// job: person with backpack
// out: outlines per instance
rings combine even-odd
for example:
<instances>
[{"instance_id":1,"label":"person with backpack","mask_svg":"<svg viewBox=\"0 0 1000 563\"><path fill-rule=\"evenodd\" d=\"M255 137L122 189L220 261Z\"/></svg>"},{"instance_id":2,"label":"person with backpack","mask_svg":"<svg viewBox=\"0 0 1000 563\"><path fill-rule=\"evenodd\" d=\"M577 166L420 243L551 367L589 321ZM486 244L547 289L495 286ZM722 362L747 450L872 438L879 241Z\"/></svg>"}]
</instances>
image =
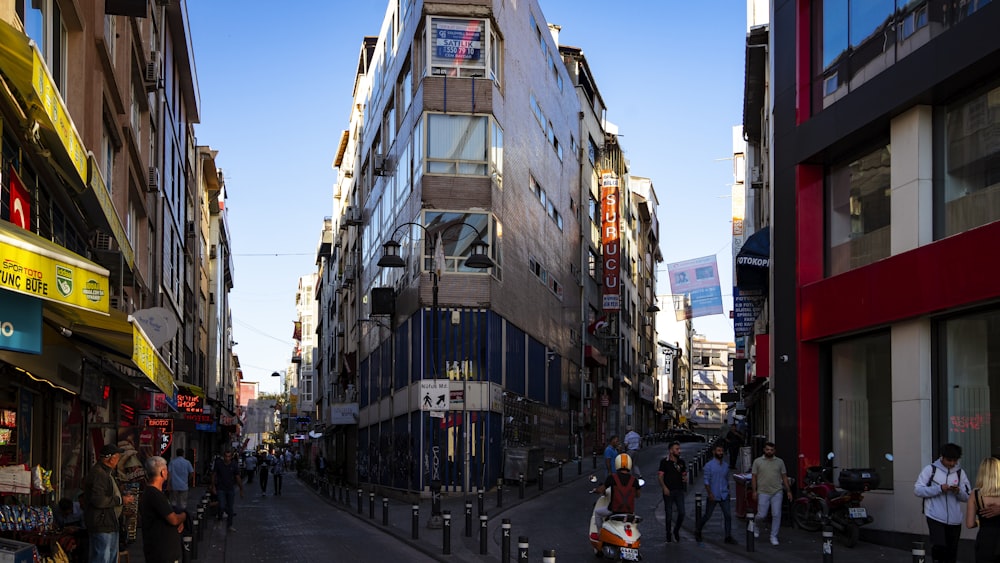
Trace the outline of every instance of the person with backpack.
<instances>
[{"instance_id":1,"label":"person with backpack","mask_svg":"<svg viewBox=\"0 0 1000 563\"><path fill-rule=\"evenodd\" d=\"M959 466L962 451L961 447L953 443L946 443L939 448L939 458L923 468L916 480L914 487L914 494L923 499L923 510L928 526L932 560L936 563L955 563L965 511L962 504L968 501L972 489L967 476Z\"/></svg>"},{"instance_id":2,"label":"person with backpack","mask_svg":"<svg viewBox=\"0 0 1000 563\"><path fill-rule=\"evenodd\" d=\"M665 514L666 540L668 544L673 541L680 542L679 532L685 516L685 495L688 476L686 462L681 456L681 447L679 442L673 441L669 446L668 456L661 460L658 470L658 480L661 487L663 497ZM672 526L672 517L673 507L677 512L677 522Z\"/></svg>"},{"instance_id":3,"label":"person with backpack","mask_svg":"<svg viewBox=\"0 0 1000 563\"><path fill-rule=\"evenodd\" d=\"M635 501L640 495L640 486L638 478L631 474L632 466L632 458L627 454L619 454L613 460L614 472L606 478L604 482L594 490L597 494L603 494L610 489L611 493L609 504L605 507L594 509L594 519L597 530L601 529L605 518L614 514L635 514Z\"/></svg>"}]
</instances>

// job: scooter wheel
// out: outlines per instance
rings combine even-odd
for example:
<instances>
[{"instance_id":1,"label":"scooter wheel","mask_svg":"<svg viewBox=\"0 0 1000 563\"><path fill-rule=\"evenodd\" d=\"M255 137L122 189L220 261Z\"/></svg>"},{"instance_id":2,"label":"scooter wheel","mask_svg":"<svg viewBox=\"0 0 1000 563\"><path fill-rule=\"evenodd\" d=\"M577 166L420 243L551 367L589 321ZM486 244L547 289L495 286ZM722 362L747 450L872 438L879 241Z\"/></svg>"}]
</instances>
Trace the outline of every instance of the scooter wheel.
<instances>
[{"instance_id":1,"label":"scooter wheel","mask_svg":"<svg viewBox=\"0 0 1000 563\"><path fill-rule=\"evenodd\" d=\"M798 527L805 531L814 532L819 531L822 527L821 517L820 519L821 510L817 503L811 501L808 503L795 503L792 508L792 512L793 520Z\"/></svg>"}]
</instances>

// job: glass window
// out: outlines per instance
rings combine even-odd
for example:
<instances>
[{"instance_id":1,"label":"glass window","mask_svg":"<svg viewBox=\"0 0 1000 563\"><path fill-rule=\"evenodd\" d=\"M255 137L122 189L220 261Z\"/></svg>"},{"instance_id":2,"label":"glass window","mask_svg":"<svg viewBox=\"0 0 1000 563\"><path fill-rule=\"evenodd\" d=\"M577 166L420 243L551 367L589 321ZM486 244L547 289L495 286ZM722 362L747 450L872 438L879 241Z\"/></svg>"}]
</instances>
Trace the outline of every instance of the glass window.
<instances>
[{"instance_id":1,"label":"glass window","mask_svg":"<svg viewBox=\"0 0 1000 563\"><path fill-rule=\"evenodd\" d=\"M429 17L428 34L428 57L430 61L431 75L455 77L485 77L487 66L486 55L489 51L489 46L484 44L486 40L486 20ZM495 70L494 65L490 63L491 71Z\"/></svg>"},{"instance_id":2,"label":"glass window","mask_svg":"<svg viewBox=\"0 0 1000 563\"><path fill-rule=\"evenodd\" d=\"M471 254L473 245L482 235L484 243L488 240L490 228L489 214L481 213L447 212L428 211L424 213L424 225L427 231L427 236L424 242L424 263L427 270L433 267L434 251L438 233L441 234L445 257L445 272L480 273L485 270L467 267L464 262ZM488 253L496 261L494 247L491 243Z\"/></svg>"},{"instance_id":3,"label":"glass window","mask_svg":"<svg viewBox=\"0 0 1000 563\"><path fill-rule=\"evenodd\" d=\"M940 407L946 412L944 442L952 442L963 447L962 465L968 473L970 481L975 482L977 468L982 459L1000 450L1000 310L995 309L948 320L942 323L943 356L940 366L943 375L942 398L946 404Z\"/></svg>"},{"instance_id":4,"label":"glass window","mask_svg":"<svg viewBox=\"0 0 1000 563\"><path fill-rule=\"evenodd\" d=\"M428 114L427 125L427 173L438 174L487 175L488 123L486 116L446 114Z\"/></svg>"},{"instance_id":5,"label":"glass window","mask_svg":"<svg viewBox=\"0 0 1000 563\"><path fill-rule=\"evenodd\" d=\"M893 489L892 465L884 461L885 453L892 453L891 337L888 331L836 343L831 346L832 406L833 449L838 467L874 468L880 473L880 489Z\"/></svg>"},{"instance_id":6,"label":"glass window","mask_svg":"<svg viewBox=\"0 0 1000 563\"><path fill-rule=\"evenodd\" d=\"M941 238L972 229L1000 219L1000 146L997 142L997 133L1000 129L1000 84L995 83L991 87L945 109L943 127L936 128L941 139L936 145L942 148L943 173L937 174L936 199L937 236Z\"/></svg>"},{"instance_id":7,"label":"glass window","mask_svg":"<svg viewBox=\"0 0 1000 563\"><path fill-rule=\"evenodd\" d=\"M846 163L833 165L828 171L827 182L828 203L826 207L828 239L827 267L828 275L836 275L871 263L890 255L890 148L888 144Z\"/></svg>"}]
</instances>

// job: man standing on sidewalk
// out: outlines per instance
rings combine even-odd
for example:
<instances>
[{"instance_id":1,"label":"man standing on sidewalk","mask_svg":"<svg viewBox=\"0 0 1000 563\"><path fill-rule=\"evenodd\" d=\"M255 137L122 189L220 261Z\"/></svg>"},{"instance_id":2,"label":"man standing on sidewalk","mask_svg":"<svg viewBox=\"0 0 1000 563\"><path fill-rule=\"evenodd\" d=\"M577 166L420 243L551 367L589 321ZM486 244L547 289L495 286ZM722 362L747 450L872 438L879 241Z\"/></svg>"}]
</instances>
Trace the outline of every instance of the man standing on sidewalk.
<instances>
[{"instance_id":1,"label":"man standing on sidewalk","mask_svg":"<svg viewBox=\"0 0 1000 563\"><path fill-rule=\"evenodd\" d=\"M680 457L681 449L679 442L675 441L670 444L668 456L661 460L658 472L658 480L661 487L664 502L666 537L667 543L680 540L679 532L685 515L684 497L686 488L687 472L686 462ZM677 520L672 530L672 512L674 506L677 511Z\"/></svg>"},{"instance_id":2,"label":"man standing on sidewalk","mask_svg":"<svg viewBox=\"0 0 1000 563\"><path fill-rule=\"evenodd\" d=\"M90 542L90 563L112 563L118 561L119 545L119 521L123 505L133 502L134 498L131 494L122 495L115 479L113 472L124 450L112 444L107 444L101 448L98 461L86 476L83 483L84 497L84 519Z\"/></svg>"},{"instance_id":3,"label":"man standing on sidewalk","mask_svg":"<svg viewBox=\"0 0 1000 563\"><path fill-rule=\"evenodd\" d=\"M710 518L716 505L719 504L724 519L725 543L735 545L736 541L732 536L731 511L729 485L729 465L724 460L725 450L721 442L714 447L713 452L714 459L708 462L704 468L704 484L708 498L705 512L696 529L696 540L702 542L702 530L705 524Z\"/></svg>"},{"instance_id":4,"label":"man standing on sidewalk","mask_svg":"<svg viewBox=\"0 0 1000 563\"><path fill-rule=\"evenodd\" d=\"M192 464L184 456L185 450L181 448L177 448L174 457L167 466L169 473L170 501L174 507L180 510L186 510L188 502L188 495L190 487L194 485L194 469Z\"/></svg>"},{"instance_id":5,"label":"man standing on sidewalk","mask_svg":"<svg viewBox=\"0 0 1000 563\"><path fill-rule=\"evenodd\" d=\"M227 527L230 532L236 532L233 522L235 515L235 490L238 486L241 499L244 495L241 473L238 462L234 459L232 450L227 450L221 460L217 460L212 473L212 489L219 498L220 508L219 518L224 510L227 515Z\"/></svg>"},{"instance_id":6,"label":"man standing on sidewalk","mask_svg":"<svg viewBox=\"0 0 1000 563\"><path fill-rule=\"evenodd\" d=\"M632 426L627 426L627 432L624 439L627 452L633 462L632 474L637 478L641 478L642 474L638 465L636 455L637 454L641 444L641 436L636 432L634 430Z\"/></svg>"},{"instance_id":7,"label":"man standing on sidewalk","mask_svg":"<svg viewBox=\"0 0 1000 563\"><path fill-rule=\"evenodd\" d=\"M182 539L181 534L187 515L182 506L179 513L171 504L162 490L163 486L168 480L170 472L167 463L162 457L154 456L146 459L145 466L147 481L145 492L140 496L139 511L142 523L143 545L143 552L146 563L180 563L182 559ZM182 456L182 450L178 450L178 457Z\"/></svg>"},{"instance_id":8,"label":"man standing on sidewalk","mask_svg":"<svg viewBox=\"0 0 1000 563\"><path fill-rule=\"evenodd\" d=\"M784 461L775 456L777 446L772 442L767 442L764 447L763 455L755 460L752 465L752 487L758 498L757 513L755 517L754 536L759 537L760 526L770 508L771 518L770 543L775 546L779 545L778 535L781 523L783 497L787 496L790 502L793 496ZM784 489L785 495L781 494Z\"/></svg>"}]
</instances>

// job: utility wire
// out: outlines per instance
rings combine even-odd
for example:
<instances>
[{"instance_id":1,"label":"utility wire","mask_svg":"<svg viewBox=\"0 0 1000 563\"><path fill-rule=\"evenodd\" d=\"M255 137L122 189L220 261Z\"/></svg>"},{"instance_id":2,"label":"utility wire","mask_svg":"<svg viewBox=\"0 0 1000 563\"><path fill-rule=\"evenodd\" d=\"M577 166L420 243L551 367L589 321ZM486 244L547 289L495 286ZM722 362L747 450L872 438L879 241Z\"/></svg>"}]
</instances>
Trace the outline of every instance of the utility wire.
<instances>
[{"instance_id":1,"label":"utility wire","mask_svg":"<svg viewBox=\"0 0 1000 563\"><path fill-rule=\"evenodd\" d=\"M275 337L262 331L249 323L238 318L234 317L234 322L239 325L257 334L284 344L291 348L293 345L292 341Z\"/></svg>"}]
</instances>

